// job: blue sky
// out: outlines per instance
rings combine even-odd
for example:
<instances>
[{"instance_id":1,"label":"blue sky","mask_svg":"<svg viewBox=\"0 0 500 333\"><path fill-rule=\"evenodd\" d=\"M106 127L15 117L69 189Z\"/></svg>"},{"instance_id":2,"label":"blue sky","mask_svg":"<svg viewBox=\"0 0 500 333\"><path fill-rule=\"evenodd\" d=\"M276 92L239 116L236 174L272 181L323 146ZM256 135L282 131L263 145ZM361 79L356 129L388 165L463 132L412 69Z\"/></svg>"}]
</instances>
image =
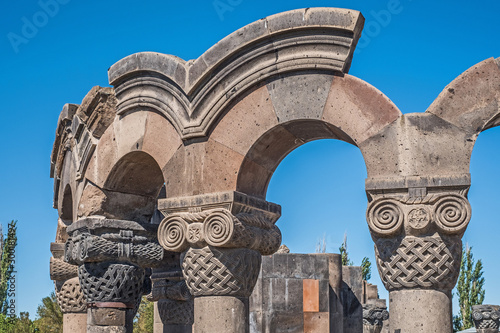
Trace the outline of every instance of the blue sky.
<instances>
[{"instance_id":1,"label":"blue sky","mask_svg":"<svg viewBox=\"0 0 500 333\"><path fill-rule=\"evenodd\" d=\"M108 86L107 69L118 60L134 52L153 51L176 55L186 60L196 58L219 40L241 27L263 17L287 10L308 7L339 7L360 10L366 18L366 29L354 58L350 73L372 84L393 100L403 113L424 111L448 83L469 67L489 57L499 57L500 1L432 1L428 0L338 1L297 0L279 1L245 0L169 1L94 1L60 0L55 7L52 0L32 1L3 2L0 12L0 95L2 102L0 106L0 220L5 230L10 219L18 219L17 269L18 309L34 315L39 301L54 289L49 277L49 243L55 239L57 212L52 208L53 182L49 177L50 156L58 115L64 103L79 103L93 85ZM374 266L373 245L365 219L366 201L364 190L365 168L363 159L357 147L339 141L323 140L309 143L295 150L280 164L271 181L267 199L282 205L283 215L278 224L283 233L283 239L293 252L314 252L318 239L325 235L328 251L337 252L346 231L351 259L358 265L364 256L370 257ZM471 169L473 183L469 195L474 215L464 238L473 248L474 255L484 261L486 282L486 303L500 304L500 286L495 282L500 273L496 249L500 227L497 211L500 182L496 176L500 160L497 145L500 141L500 130L492 129L480 135L472 156ZM378 284L383 298L387 296L374 269L371 281Z\"/></svg>"}]
</instances>

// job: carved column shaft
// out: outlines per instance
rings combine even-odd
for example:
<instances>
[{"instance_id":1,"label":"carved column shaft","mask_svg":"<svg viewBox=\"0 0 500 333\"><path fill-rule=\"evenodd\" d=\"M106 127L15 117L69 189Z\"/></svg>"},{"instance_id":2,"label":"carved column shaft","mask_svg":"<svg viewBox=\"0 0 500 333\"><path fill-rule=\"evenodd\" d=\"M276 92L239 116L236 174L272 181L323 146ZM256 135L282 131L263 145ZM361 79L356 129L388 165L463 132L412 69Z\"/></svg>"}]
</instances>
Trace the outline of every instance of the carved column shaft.
<instances>
[{"instance_id":1,"label":"carved column shaft","mask_svg":"<svg viewBox=\"0 0 500 333\"><path fill-rule=\"evenodd\" d=\"M384 188L384 182L367 182L367 190L370 200L367 211L367 219L372 237L375 243L375 251L378 270L385 287L390 293L390 306L391 312L390 325L391 329L417 333L434 332L452 332L451 291L456 283L460 269L462 246L461 238L466 229L471 217L471 208L466 196L469 185L468 178L465 182L450 184L449 178L447 186L436 186L440 181L416 177L412 182L415 187L399 188Z\"/></svg>"},{"instance_id":2,"label":"carved column shaft","mask_svg":"<svg viewBox=\"0 0 500 333\"><path fill-rule=\"evenodd\" d=\"M248 314L248 299L255 285L261 265L261 255L273 254L281 245L281 234L278 228L274 225L280 215L280 206L236 192L224 192L185 198L159 200L159 208L166 217L161 223L158 230L158 239L163 248L170 251L182 252L181 258L183 275L190 292L194 297L194 332L244 333L249 331Z\"/></svg>"}]
</instances>

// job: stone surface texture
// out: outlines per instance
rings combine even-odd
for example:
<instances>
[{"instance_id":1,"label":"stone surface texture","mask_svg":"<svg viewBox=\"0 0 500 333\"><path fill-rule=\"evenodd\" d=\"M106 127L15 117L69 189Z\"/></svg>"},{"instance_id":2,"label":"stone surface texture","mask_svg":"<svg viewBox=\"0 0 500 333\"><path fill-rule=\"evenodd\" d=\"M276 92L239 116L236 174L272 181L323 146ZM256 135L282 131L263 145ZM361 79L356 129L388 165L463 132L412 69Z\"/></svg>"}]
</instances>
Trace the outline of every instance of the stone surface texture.
<instances>
[{"instance_id":1,"label":"stone surface texture","mask_svg":"<svg viewBox=\"0 0 500 333\"><path fill-rule=\"evenodd\" d=\"M79 104L65 104L57 123L50 174L54 179L54 207L59 211L55 244L65 244L66 255L54 254L51 273L62 296L60 305L76 310L82 304L72 265L78 265L78 278L89 309L89 332L107 331L98 322L125 307L125 320L108 331L128 332L137 297L149 291L152 273L158 316L157 326L166 325L180 331L194 321L193 332L217 331L242 332L248 329L248 299L258 278L261 257L273 254L281 245L281 234L275 224L280 215L280 206L265 201L267 186L274 171L286 155L308 141L327 138L345 141L360 148L366 165L367 221L375 246L377 266L385 287L390 291L390 331L410 333L451 332L450 294L459 273L462 237L472 216L467 194L471 183L469 167L473 146L481 131L500 125L500 60L491 58L471 67L447 86L425 113L403 114L384 94L369 84L347 73L365 20L357 10L332 8L305 8L273 15L247 25L225 38L194 60L186 61L174 56L151 52L134 53L111 66L107 74L112 88L93 87ZM323 326L326 320L339 322L338 314L322 315L320 299L320 312L307 312L308 331ZM172 309L172 301L186 310L182 319L164 309ZM179 297L183 279L194 300ZM220 306L213 317L202 311L207 306ZM106 286L107 292L97 292L93 284ZM330 284L341 295L344 285ZM243 265L249 267L248 275L241 274ZM124 284L113 276L126 276ZM214 318L228 319L222 326Z\"/></svg>"}]
</instances>

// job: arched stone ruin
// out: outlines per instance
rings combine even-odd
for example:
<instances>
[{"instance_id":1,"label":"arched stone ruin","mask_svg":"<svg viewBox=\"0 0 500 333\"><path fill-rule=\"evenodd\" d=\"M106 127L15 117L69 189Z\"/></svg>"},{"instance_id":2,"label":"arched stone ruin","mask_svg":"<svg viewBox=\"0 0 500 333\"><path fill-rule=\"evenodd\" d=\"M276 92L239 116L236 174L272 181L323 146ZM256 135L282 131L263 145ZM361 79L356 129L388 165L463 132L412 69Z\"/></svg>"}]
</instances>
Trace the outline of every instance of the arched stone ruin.
<instances>
[{"instance_id":1,"label":"arched stone ruin","mask_svg":"<svg viewBox=\"0 0 500 333\"><path fill-rule=\"evenodd\" d=\"M52 244L51 273L64 317L65 332L131 332L132 319L142 295L147 293L156 302L157 332L180 332L193 327L194 332L248 332L248 297L254 288L263 255L273 254L281 244L281 234L275 224L280 216L280 206L265 200L268 182L280 161L295 148L311 140L330 138L346 141L360 148L366 165L367 220L375 248L378 270L390 297L390 332L420 333L451 332L451 291L457 280L461 255L461 238L472 216L467 194L470 185L469 162L474 143L480 132L499 125L500 61L490 58L472 67L450 83L424 113L404 114L378 89L347 73L365 20L358 11L333 8L309 8L277 14L249 24L220 41L196 60L186 61L171 55L148 52L134 54L117 62L108 70L111 88L93 87L80 105L66 104L60 114L51 162L51 174L55 183L54 206L59 212L56 241Z\"/></svg>"}]
</instances>

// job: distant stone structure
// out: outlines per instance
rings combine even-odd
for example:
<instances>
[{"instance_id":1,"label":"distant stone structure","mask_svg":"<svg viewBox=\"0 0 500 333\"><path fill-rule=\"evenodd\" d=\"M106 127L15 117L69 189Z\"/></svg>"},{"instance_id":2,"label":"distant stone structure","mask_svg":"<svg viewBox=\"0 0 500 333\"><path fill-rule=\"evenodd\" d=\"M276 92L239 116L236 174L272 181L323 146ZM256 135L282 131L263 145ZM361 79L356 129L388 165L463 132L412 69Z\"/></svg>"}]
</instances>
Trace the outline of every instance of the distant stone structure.
<instances>
[{"instance_id":1,"label":"distant stone structure","mask_svg":"<svg viewBox=\"0 0 500 333\"><path fill-rule=\"evenodd\" d=\"M245 26L213 46L199 58L187 62L175 56L149 52L130 55L110 67L108 74L112 88L93 87L80 105L66 103L59 117L50 170L55 184L54 206L59 213L51 270L65 318L65 332L131 332L132 321L142 294L156 301L155 332L195 332L240 333L249 331L249 298L259 280L262 258L278 251L282 235L275 224L281 214L281 206L265 200L268 183L279 162L292 150L311 140L333 138L356 145L363 155L368 175L365 187L368 199L367 221L374 244L378 270L390 297L390 333L452 332L451 293L459 272L463 236L472 215L467 195L470 186L469 161L475 141L482 131L500 125L500 61L490 58L472 67L450 83L424 113L404 114L376 88L347 73L365 20L358 11L332 8L308 8L274 15ZM343 323L361 326L362 306L353 306L353 322L344 310ZM319 312L338 313L334 306L304 313L321 321ZM306 282L306 291L316 288L316 282ZM81 313L87 312L86 328Z\"/></svg>"}]
</instances>

